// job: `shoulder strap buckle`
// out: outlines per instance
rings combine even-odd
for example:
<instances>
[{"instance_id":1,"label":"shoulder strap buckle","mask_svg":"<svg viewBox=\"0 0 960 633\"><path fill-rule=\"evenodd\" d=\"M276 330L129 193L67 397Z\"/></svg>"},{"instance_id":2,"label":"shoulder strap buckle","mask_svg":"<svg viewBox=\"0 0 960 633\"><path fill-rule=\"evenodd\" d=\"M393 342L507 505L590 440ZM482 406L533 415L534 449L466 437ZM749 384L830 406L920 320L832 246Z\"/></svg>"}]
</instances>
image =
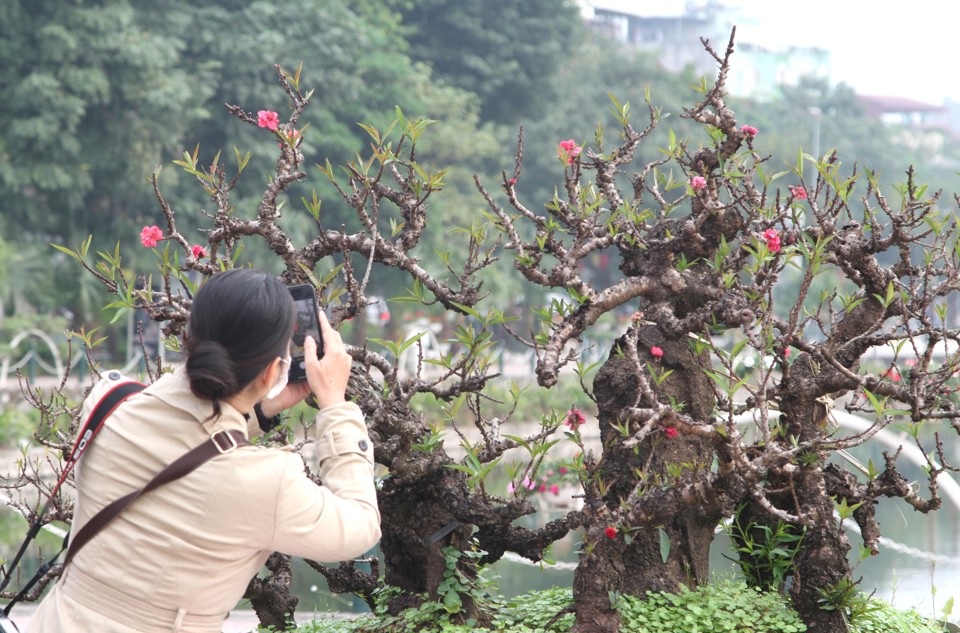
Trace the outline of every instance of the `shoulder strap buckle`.
<instances>
[{"instance_id":1,"label":"shoulder strap buckle","mask_svg":"<svg viewBox=\"0 0 960 633\"><path fill-rule=\"evenodd\" d=\"M210 438L219 453L224 454L231 452L238 447L238 443L232 434L224 430L218 430L211 434Z\"/></svg>"}]
</instances>

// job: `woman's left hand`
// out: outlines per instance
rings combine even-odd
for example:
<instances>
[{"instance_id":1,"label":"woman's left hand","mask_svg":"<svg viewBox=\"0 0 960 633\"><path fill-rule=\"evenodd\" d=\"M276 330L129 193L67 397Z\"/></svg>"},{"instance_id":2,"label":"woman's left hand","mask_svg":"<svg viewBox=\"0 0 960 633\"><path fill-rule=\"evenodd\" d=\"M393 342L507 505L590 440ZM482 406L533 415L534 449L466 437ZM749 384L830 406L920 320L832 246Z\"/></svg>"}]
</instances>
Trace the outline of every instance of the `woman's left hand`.
<instances>
[{"instance_id":1,"label":"woman's left hand","mask_svg":"<svg viewBox=\"0 0 960 633\"><path fill-rule=\"evenodd\" d=\"M271 399L261 401L261 410L266 418L270 418L295 405L303 401L311 392L309 385L305 380L300 382L288 384L277 396Z\"/></svg>"}]
</instances>

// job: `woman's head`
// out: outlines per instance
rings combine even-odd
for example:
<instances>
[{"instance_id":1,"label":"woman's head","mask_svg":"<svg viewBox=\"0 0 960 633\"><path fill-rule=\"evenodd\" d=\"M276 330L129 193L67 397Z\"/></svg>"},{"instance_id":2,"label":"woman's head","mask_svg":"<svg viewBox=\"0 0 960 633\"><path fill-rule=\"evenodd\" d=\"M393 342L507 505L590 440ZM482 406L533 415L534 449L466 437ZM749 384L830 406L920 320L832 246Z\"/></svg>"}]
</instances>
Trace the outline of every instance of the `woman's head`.
<instances>
[{"instance_id":1,"label":"woman's head","mask_svg":"<svg viewBox=\"0 0 960 633\"><path fill-rule=\"evenodd\" d=\"M186 367L191 389L196 396L214 402L216 415L219 411L219 402L243 390L276 358L286 356L294 327L295 311L292 298L283 284L273 276L249 269L236 269L216 274L208 279L195 296L188 325L185 345Z\"/></svg>"}]
</instances>

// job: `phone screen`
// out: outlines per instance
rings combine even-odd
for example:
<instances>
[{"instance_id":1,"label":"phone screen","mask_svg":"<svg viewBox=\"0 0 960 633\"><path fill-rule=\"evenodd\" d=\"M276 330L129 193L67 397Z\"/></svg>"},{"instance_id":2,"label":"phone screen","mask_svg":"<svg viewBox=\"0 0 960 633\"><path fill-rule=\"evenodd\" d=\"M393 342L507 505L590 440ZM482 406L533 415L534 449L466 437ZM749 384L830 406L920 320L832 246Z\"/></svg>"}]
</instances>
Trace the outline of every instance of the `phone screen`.
<instances>
[{"instance_id":1,"label":"phone screen","mask_svg":"<svg viewBox=\"0 0 960 633\"><path fill-rule=\"evenodd\" d=\"M307 335L312 336L317 343L317 353L319 358L323 356L322 338L319 328L316 298L313 287L309 285L298 285L289 287L296 309L295 323L291 343L291 366L289 372L289 382L296 382L306 379L304 342Z\"/></svg>"}]
</instances>

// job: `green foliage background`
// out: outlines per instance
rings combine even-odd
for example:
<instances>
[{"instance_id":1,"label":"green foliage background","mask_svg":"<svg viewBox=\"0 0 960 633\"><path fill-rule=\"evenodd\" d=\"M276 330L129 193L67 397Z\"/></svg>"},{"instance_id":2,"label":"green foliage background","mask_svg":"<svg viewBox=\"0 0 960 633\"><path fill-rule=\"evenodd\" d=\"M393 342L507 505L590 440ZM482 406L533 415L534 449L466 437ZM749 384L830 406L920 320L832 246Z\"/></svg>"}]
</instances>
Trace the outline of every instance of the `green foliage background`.
<instances>
[{"instance_id":1,"label":"green foliage background","mask_svg":"<svg viewBox=\"0 0 960 633\"><path fill-rule=\"evenodd\" d=\"M147 177L162 166L160 184L186 231L202 226L205 204L198 187L170 162L198 146L201 162L209 163L218 152L252 151L254 158L235 195L236 213L251 217L277 152L269 138L226 114L224 104L286 112L273 64L292 72L302 64L304 87L317 91L302 123L310 125L303 148L309 164L349 160L369 142L358 121L382 127L399 105L407 117L436 120L417 156L427 166L449 169L446 190L434 200L430 223L416 255L437 270L453 229L481 221L484 205L473 184L474 173L496 193L503 173L512 174L518 131L524 130L524 169L517 188L530 201L551 199L559 172L556 143L569 137L592 149L596 128L611 125L609 93L640 110L648 90L654 105L672 115L656 134L686 136L691 129L680 116L702 78L688 71L677 74L664 71L653 56L616 45L586 28L573 0L424 0L292 0L288 2L213 0L204 3L170 0L141 3L130 0L0 0L0 197L0 274L3 314L61 311L72 316L71 327L102 325L103 290L49 244L73 246L95 233L94 249L111 250L120 242L129 265L150 270L154 253L139 247L137 236L142 225L164 224ZM878 170L883 181L897 181L911 163L936 188L953 176L945 156L932 156L921 143L906 144L899 132L865 117L852 89L810 80L784 91L783 99L764 104L731 99L740 121L760 128L764 149L783 157L811 150L810 110L821 109L821 154L840 146L844 163ZM281 225L298 244L310 240L315 227L299 200L316 188L328 226L357 221L322 178L312 178L290 190ZM543 301L542 289L524 287L503 261L485 288L499 304L524 310ZM391 270L376 270L370 292L394 297L401 279ZM251 244L247 255L268 270L274 264L261 245ZM597 275L617 276L615 260L598 265ZM391 308L398 321L407 317L403 304ZM187 236L202 245L202 231Z\"/></svg>"}]
</instances>

